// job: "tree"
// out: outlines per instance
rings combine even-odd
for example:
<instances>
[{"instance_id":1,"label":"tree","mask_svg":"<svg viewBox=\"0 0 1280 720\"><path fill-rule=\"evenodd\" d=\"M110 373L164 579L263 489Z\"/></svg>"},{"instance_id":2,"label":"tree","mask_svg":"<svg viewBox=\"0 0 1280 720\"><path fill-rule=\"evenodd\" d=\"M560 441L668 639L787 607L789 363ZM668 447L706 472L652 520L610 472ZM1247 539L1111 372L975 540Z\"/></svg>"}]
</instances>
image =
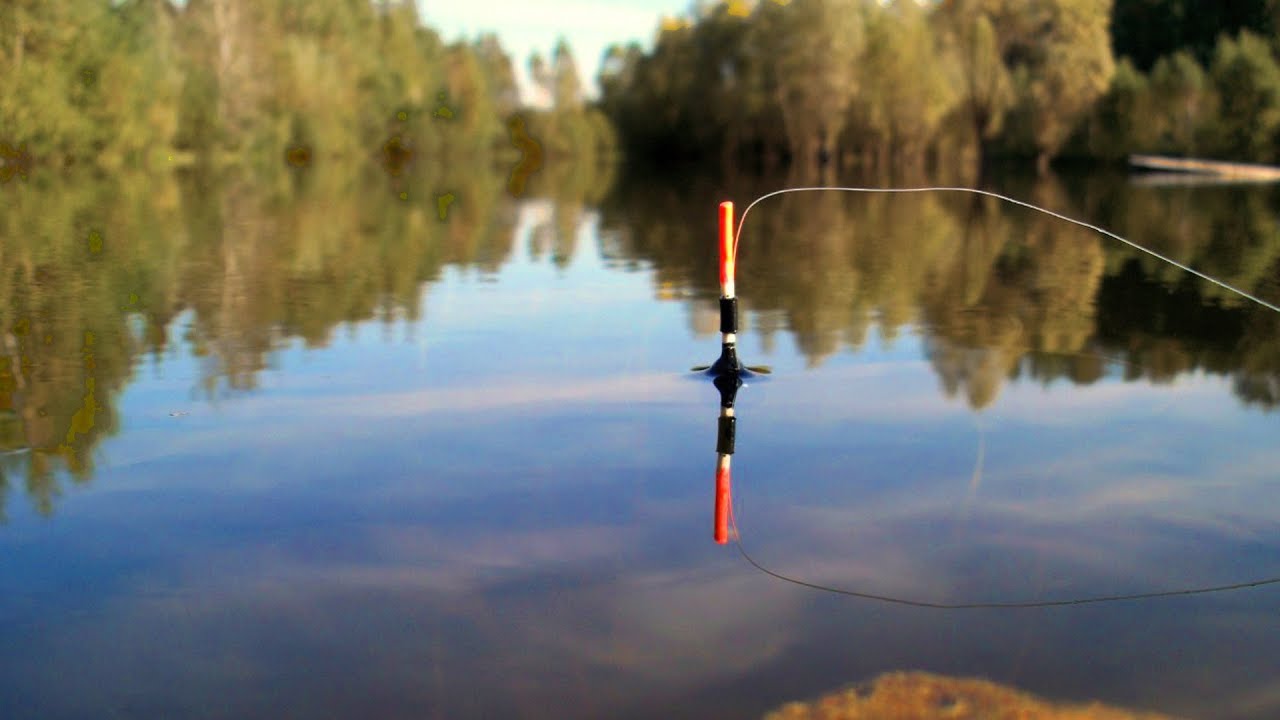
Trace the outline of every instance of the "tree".
<instances>
[{"instance_id":1,"label":"tree","mask_svg":"<svg viewBox=\"0 0 1280 720\"><path fill-rule=\"evenodd\" d=\"M952 109L957 98L956 89L947 76L935 37L930 31L924 10L912 0L897 0L884 10L871 12L867 25L867 41L865 54L859 63L861 91L853 103L861 108L863 123L884 141L881 146L894 151L901 158L913 164L919 163L945 115Z\"/></svg>"},{"instance_id":2,"label":"tree","mask_svg":"<svg viewBox=\"0 0 1280 720\"><path fill-rule=\"evenodd\" d=\"M1049 160L1056 154L1081 118L1107 89L1115 68L1107 27L1111 0L1054 0L1038 5L1045 14L1036 24L1041 28L1033 40L1036 50L1031 66L1030 81L1028 88L1032 129L1037 155L1037 167L1042 173L1047 171Z\"/></svg>"},{"instance_id":3,"label":"tree","mask_svg":"<svg viewBox=\"0 0 1280 720\"><path fill-rule=\"evenodd\" d=\"M131 0L115 6L103 21L102 33L109 43L100 65L85 78L91 93L83 110L97 132L98 163L119 166L129 162L144 164L159 157L172 147L178 125L179 111L178 104L181 78L177 63L179 52L176 39L173 8L164 0Z\"/></svg>"},{"instance_id":4,"label":"tree","mask_svg":"<svg viewBox=\"0 0 1280 720\"><path fill-rule=\"evenodd\" d=\"M492 146L501 128L492 104L493 96L487 84L487 78L483 65L469 44L460 41L447 46L445 58L445 79L446 95L455 116L444 125L450 139L448 146L451 150L469 152Z\"/></svg>"},{"instance_id":5,"label":"tree","mask_svg":"<svg viewBox=\"0 0 1280 720\"><path fill-rule=\"evenodd\" d=\"M1154 143L1159 127L1153 120L1152 104L1147 79L1127 58L1123 58L1118 64L1109 89L1096 105L1087 124L1087 148L1094 157L1120 159L1134 151L1147 149Z\"/></svg>"},{"instance_id":6,"label":"tree","mask_svg":"<svg viewBox=\"0 0 1280 720\"><path fill-rule=\"evenodd\" d=\"M520 104L520 95L511 58L502 47L496 35L492 33L483 33L473 44L473 51L483 71L490 94L490 103L499 117L506 118L516 111Z\"/></svg>"},{"instance_id":7,"label":"tree","mask_svg":"<svg viewBox=\"0 0 1280 720\"><path fill-rule=\"evenodd\" d=\"M638 43L632 42L624 47L614 43L606 49L597 79L601 92L599 106L619 131L628 137L635 138L639 135L638 118L632 111L638 105L640 65L645 59L644 52Z\"/></svg>"},{"instance_id":8,"label":"tree","mask_svg":"<svg viewBox=\"0 0 1280 720\"><path fill-rule=\"evenodd\" d=\"M560 111L575 112L581 111L583 104L583 92L581 79L571 49L564 39L560 38L554 47L550 71L552 101L555 108Z\"/></svg>"},{"instance_id":9,"label":"tree","mask_svg":"<svg viewBox=\"0 0 1280 720\"><path fill-rule=\"evenodd\" d=\"M792 154L802 167L808 167L831 152L847 118L847 111L856 86L856 63L864 43L863 15L858 0L793 0L788 4L764 3L756 10L760 17L755 23L757 47L766 48L771 56L774 99L780 109Z\"/></svg>"},{"instance_id":10,"label":"tree","mask_svg":"<svg viewBox=\"0 0 1280 720\"><path fill-rule=\"evenodd\" d=\"M718 146L723 168L733 167L746 137L752 116L758 111L761 95L753 85L747 40L750 20L738 9L722 2L705 13L694 27L691 41L695 58L691 70L692 77L687 90L688 98L683 101L689 106L688 127L692 140L709 152Z\"/></svg>"},{"instance_id":11,"label":"tree","mask_svg":"<svg viewBox=\"0 0 1280 720\"><path fill-rule=\"evenodd\" d=\"M528 59L528 70L535 87L554 105L554 75L549 65L541 53L535 50Z\"/></svg>"},{"instance_id":12,"label":"tree","mask_svg":"<svg viewBox=\"0 0 1280 720\"><path fill-rule=\"evenodd\" d=\"M101 56L93 36L84 29L100 24L107 8L88 0L52 4L41 0L17 0L0 5L0 134L0 140L15 147L25 145L32 155L41 158L52 156L58 160L91 152L83 141L91 129L76 105L76 97L87 93L86 83Z\"/></svg>"},{"instance_id":13,"label":"tree","mask_svg":"<svg viewBox=\"0 0 1280 720\"><path fill-rule=\"evenodd\" d=\"M1111 21L1113 50L1116 55L1130 57L1139 71L1151 71L1159 59L1177 52L1187 52L1203 65L1212 59L1219 35L1236 35L1240 30L1248 30L1264 37L1273 37L1280 28L1280 2L1274 0L1115 0Z\"/></svg>"},{"instance_id":14,"label":"tree","mask_svg":"<svg viewBox=\"0 0 1280 720\"><path fill-rule=\"evenodd\" d=\"M307 157L379 157L378 149L391 142L435 158L446 139L460 153L490 152L503 127L497 116L515 111L519 101L509 60L493 35L448 50L419 17L414 0L188 0L174 3L169 0L12 0L0 4L0 141L5 153L52 164L87 162L113 169L164 158L175 147L200 160L249 161L258 169L281 166L285 154L301 149ZM433 122L434 113L458 99L458 123ZM565 46L559 58L561 67L573 64ZM7 165L1 179L13 174Z\"/></svg>"},{"instance_id":15,"label":"tree","mask_svg":"<svg viewBox=\"0 0 1280 720\"><path fill-rule=\"evenodd\" d=\"M948 2L939 16L948 48L947 58L959 69L959 104L970 125L981 157L987 155L987 142L1001 130L1004 116L1014 101L1011 76L1003 60L1001 47L991 15L975 2Z\"/></svg>"},{"instance_id":16,"label":"tree","mask_svg":"<svg viewBox=\"0 0 1280 720\"><path fill-rule=\"evenodd\" d=\"M1188 51L1179 51L1156 62L1150 77L1151 100L1162 147L1195 156L1202 126L1213 111L1210 83L1203 68Z\"/></svg>"},{"instance_id":17,"label":"tree","mask_svg":"<svg viewBox=\"0 0 1280 720\"><path fill-rule=\"evenodd\" d=\"M1280 70L1267 43L1258 36L1243 30L1235 39L1223 37L1218 44L1211 71L1214 85L1220 101L1217 135L1222 152L1236 159L1267 162L1274 158L1274 137L1280 125Z\"/></svg>"}]
</instances>

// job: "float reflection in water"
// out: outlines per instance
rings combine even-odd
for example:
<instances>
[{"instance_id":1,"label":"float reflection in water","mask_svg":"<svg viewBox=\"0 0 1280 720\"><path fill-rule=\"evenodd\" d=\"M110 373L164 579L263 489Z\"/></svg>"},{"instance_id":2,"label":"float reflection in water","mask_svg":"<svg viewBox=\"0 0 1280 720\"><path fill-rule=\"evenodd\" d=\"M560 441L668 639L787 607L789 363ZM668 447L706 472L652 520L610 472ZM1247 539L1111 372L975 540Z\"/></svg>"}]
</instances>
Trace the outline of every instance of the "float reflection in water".
<instances>
[{"instance_id":1,"label":"float reflection in water","mask_svg":"<svg viewBox=\"0 0 1280 720\"><path fill-rule=\"evenodd\" d=\"M714 383L720 393L720 412L718 424L716 447L717 457L715 476L715 495L713 536L717 544L726 544L728 539L729 516L731 512L731 460L734 450L736 435L736 421L734 406L737 390L743 385L740 377L735 374L716 376Z\"/></svg>"}]
</instances>

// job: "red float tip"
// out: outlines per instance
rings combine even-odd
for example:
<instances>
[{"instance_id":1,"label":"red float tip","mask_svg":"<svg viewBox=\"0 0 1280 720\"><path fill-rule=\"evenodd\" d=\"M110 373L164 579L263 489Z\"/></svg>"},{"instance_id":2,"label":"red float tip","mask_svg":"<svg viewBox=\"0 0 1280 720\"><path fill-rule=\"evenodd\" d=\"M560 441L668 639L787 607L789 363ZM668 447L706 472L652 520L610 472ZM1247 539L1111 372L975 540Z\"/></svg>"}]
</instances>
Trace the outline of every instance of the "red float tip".
<instances>
[{"instance_id":1,"label":"red float tip","mask_svg":"<svg viewBox=\"0 0 1280 720\"><path fill-rule=\"evenodd\" d=\"M731 494L730 481L731 472L727 460L728 456L722 456L722 461L717 465L716 478L714 522L714 539L717 544L726 544L728 540L728 522L730 511Z\"/></svg>"},{"instance_id":2,"label":"red float tip","mask_svg":"<svg viewBox=\"0 0 1280 720\"><path fill-rule=\"evenodd\" d=\"M734 207L732 201L724 201L719 204L719 244L721 293L723 297L734 297L735 252L734 229Z\"/></svg>"}]
</instances>

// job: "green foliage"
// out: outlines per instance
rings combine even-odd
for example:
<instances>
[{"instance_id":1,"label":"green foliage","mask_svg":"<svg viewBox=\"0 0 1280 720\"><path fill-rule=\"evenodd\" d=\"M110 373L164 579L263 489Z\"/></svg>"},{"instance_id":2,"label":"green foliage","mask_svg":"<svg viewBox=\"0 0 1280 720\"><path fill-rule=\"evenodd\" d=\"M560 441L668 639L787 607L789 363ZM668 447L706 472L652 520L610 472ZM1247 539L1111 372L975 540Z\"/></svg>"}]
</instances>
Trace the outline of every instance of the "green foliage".
<instances>
[{"instance_id":1,"label":"green foliage","mask_svg":"<svg viewBox=\"0 0 1280 720\"><path fill-rule=\"evenodd\" d=\"M550 65L536 52L529 60L530 73L552 103L547 110L532 111L525 113L528 132L540 140L544 154L550 158L570 157L585 167L594 167L613 159L617 139L608 119L598 108L586 108L581 78L571 50L562 38L556 44Z\"/></svg>"},{"instance_id":2,"label":"green foliage","mask_svg":"<svg viewBox=\"0 0 1280 720\"><path fill-rule=\"evenodd\" d=\"M971 1L948 3L942 7L936 19L938 30L947 46L947 61L955 67L957 76L953 81L960 97L959 114L972 128L974 142L980 146L1001 131L1005 114L1015 101L1010 71L1003 60L1000 40L991 15Z\"/></svg>"},{"instance_id":3,"label":"green foliage","mask_svg":"<svg viewBox=\"0 0 1280 720\"><path fill-rule=\"evenodd\" d=\"M886 165L948 164L950 158L1022 157L1035 160L1040 170L1062 153L1114 161L1141 150L1269 163L1277 159L1277 64L1274 49L1280 0L1250 0L1238 4L1172 0L1091 0L1047 0L1033 3L1002 0L945 0L938 3L795 0L791 2L706 2L697 5L687 20L664 20L648 53L635 46L610 48L599 79L603 93L600 105L631 155L647 159L675 156L703 158L717 151L726 167L744 159L768 167L781 157L806 168L816 157ZM1139 53L1117 66L1111 44ZM1221 28L1252 27L1262 31L1217 36Z\"/></svg>"},{"instance_id":4,"label":"green foliage","mask_svg":"<svg viewBox=\"0 0 1280 720\"><path fill-rule=\"evenodd\" d=\"M855 0L795 0L784 2L702 4L690 22L668 21L660 29L651 53L613 48L601 76L602 106L618 127L625 146L639 154L702 154L719 146L723 159L755 158L768 165L771 154L782 153L807 172L815 162L843 155L920 163L928 154L954 154L958 123L972 131L959 141L979 148L981 156L994 151L1038 156L1042 164L1059 151L1107 88L1114 68L1107 29L1111 0L1059 0L1015 4L1000 0L958 0L924 5L908 0L884 3ZM1012 109L1022 113L1018 122L1006 128L1005 117Z\"/></svg>"},{"instance_id":5,"label":"green foliage","mask_svg":"<svg viewBox=\"0 0 1280 720\"><path fill-rule=\"evenodd\" d=\"M473 44L472 51L476 57L485 79L485 84L489 91L495 113L502 118L508 117L519 109L520 103L519 91L511 58L506 54L495 35L489 33L481 35Z\"/></svg>"},{"instance_id":6,"label":"green foliage","mask_svg":"<svg viewBox=\"0 0 1280 720\"><path fill-rule=\"evenodd\" d=\"M1280 2L1274 0L1115 0L1112 21L1113 48L1116 54L1130 57L1139 70L1150 71L1160 59L1178 52L1185 52L1203 65L1212 60L1219 36L1235 35L1242 30L1249 30L1265 37L1271 37L1280 31Z\"/></svg>"},{"instance_id":7,"label":"green foliage","mask_svg":"<svg viewBox=\"0 0 1280 720\"><path fill-rule=\"evenodd\" d=\"M1188 51L1179 51L1157 61L1151 73L1150 85L1154 127L1159 130L1158 147L1163 151L1180 151L1194 156L1198 153L1203 127L1216 110L1216 101L1204 69Z\"/></svg>"},{"instance_id":8,"label":"green foliage","mask_svg":"<svg viewBox=\"0 0 1280 720\"><path fill-rule=\"evenodd\" d=\"M1218 146L1229 158L1274 158L1274 137L1280 125L1280 69L1267 43L1257 36L1245 31L1234 40L1225 37L1220 39L1210 72L1220 105L1216 136Z\"/></svg>"},{"instance_id":9,"label":"green foliage","mask_svg":"<svg viewBox=\"0 0 1280 720\"><path fill-rule=\"evenodd\" d=\"M939 41L930 30L925 12L916 2L894 2L887 12L871 13L867 21L867 42L862 59L857 63L860 91L853 96L849 129L853 135L847 144L862 144L913 162L918 162L937 133L941 123L959 102L959 82L947 62Z\"/></svg>"},{"instance_id":10,"label":"green foliage","mask_svg":"<svg viewBox=\"0 0 1280 720\"><path fill-rule=\"evenodd\" d=\"M1131 151L1152 151L1159 128L1153 121L1151 92L1147 78L1138 71L1128 59L1124 58L1117 65L1108 92L1097 102L1085 127L1085 150L1089 155L1110 160L1124 159Z\"/></svg>"},{"instance_id":11,"label":"green foliage","mask_svg":"<svg viewBox=\"0 0 1280 720\"><path fill-rule=\"evenodd\" d=\"M102 58L98 38L109 37L118 29L109 26L113 17L101 3L83 0L77 2L51 3L40 0L19 0L0 5L0 132L5 134L0 140L15 146L24 145L36 157L55 156L61 158L73 153L86 154L92 151L92 138L97 135L90 119L78 110L95 91L92 86ZM81 22L103 26L108 32L99 35L89 32Z\"/></svg>"},{"instance_id":12,"label":"green foliage","mask_svg":"<svg viewBox=\"0 0 1280 720\"><path fill-rule=\"evenodd\" d=\"M766 46L773 60L766 67L771 76L774 100L780 110L791 150L804 163L816 160L818 153L828 151L843 128L849 104L857 90L856 64L863 51L864 39L863 17L855 0L793 0L785 6L766 2L761 21L761 45Z\"/></svg>"},{"instance_id":13,"label":"green foliage","mask_svg":"<svg viewBox=\"0 0 1280 720\"><path fill-rule=\"evenodd\" d=\"M577 66L567 42L562 38L557 42L553 52L551 71L551 82L550 93L553 104L558 110L570 112L581 111L583 103L583 89Z\"/></svg>"},{"instance_id":14,"label":"green foliage","mask_svg":"<svg viewBox=\"0 0 1280 720\"><path fill-rule=\"evenodd\" d=\"M908 0L710 0L694 4L689 18L664 20L648 53L636 45L610 48L600 75L600 102L588 104L576 60L566 42L558 41L549 58L531 58L531 68L553 111L535 113L552 157L612 155L614 138L638 158L718 155L727 167L746 160L769 166L784 158L806 167L832 157L919 165L925 158L1034 156L1042 166L1061 151L1114 159L1139 149L1270 163L1277 155L1276 47L1280 37L1280 0L1044 0L946 0L924 4ZM301 147L317 162L355 158L381 159L388 142L416 157L461 159L510 151L505 120L520 109L513 64L493 34L448 44L423 24L413 0L65 0L11 0L0 5L0 143L25 147L38 164L165 167L191 159L208 164L243 162L280 172L285 154ZM1132 64L1113 82L1112 48ZM1128 113L1146 111L1149 122L1136 122Z\"/></svg>"},{"instance_id":15,"label":"green foliage","mask_svg":"<svg viewBox=\"0 0 1280 720\"><path fill-rule=\"evenodd\" d=\"M128 165L166 168L189 158L214 166L236 161L281 174L288 152L317 162L383 159L390 144L404 157L465 160L508 150L507 119L521 108L511 61L493 34L446 45L433 30L423 25L412 0L189 0L178 5L166 0L17 0L0 4L0 143L25 147L38 163L49 165L88 164L113 169ZM564 124L598 129L583 107L582 87L567 44L555 48L553 86L561 110L574 116Z\"/></svg>"},{"instance_id":16,"label":"green foliage","mask_svg":"<svg viewBox=\"0 0 1280 720\"><path fill-rule=\"evenodd\" d=\"M1029 64L1031 69L1029 86L1034 142L1042 168L1046 168L1049 157L1055 155L1080 119L1106 90L1114 70L1108 34L1107 21L1111 0L1055 0L1035 5L1045 15L1037 20L1037 25L1045 29L1031 35L1036 54Z\"/></svg>"}]
</instances>

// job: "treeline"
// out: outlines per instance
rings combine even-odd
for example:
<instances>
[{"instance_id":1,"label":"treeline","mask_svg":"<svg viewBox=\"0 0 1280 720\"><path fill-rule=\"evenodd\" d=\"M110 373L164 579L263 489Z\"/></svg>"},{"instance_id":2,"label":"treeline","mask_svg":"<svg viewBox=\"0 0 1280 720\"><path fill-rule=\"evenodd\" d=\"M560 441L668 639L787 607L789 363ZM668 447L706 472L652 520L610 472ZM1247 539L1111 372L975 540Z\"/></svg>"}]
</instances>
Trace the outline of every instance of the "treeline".
<instances>
[{"instance_id":1,"label":"treeline","mask_svg":"<svg viewBox=\"0 0 1280 720\"><path fill-rule=\"evenodd\" d=\"M601 74L602 106L632 153L641 156L719 157L727 164L820 166L833 159L841 163L909 166L1004 157L1033 159L1042 171L1054 157L1073 156L1108 159L1147 150L1266 162L1276 159L1275 137L1280 130L1280 72L1274 52L1276 1L1138 0L1108 0L945 0L941 2L854 0L732 0L697 5L687 19L665 20L649 53L634 44L609 48Z\"/></svg>"},{"instance_id":2,"label":"treeline","mask_svg":"<svg viewBox=\"0 0 1280 720\"><path fill-rule=\"evenodd\" d=\"M486 155L514 153L507 120L521 109L512 61L492 34L450 44L421 22L412 0L193 0L178 4L164 0L10 0L0 5L0 141L26 164L166 167L174 162L245 161L300 165L361 157L387 162L398 171L408 162L456 162ZM528 124L551 157L592 153L610 140L601 123L581 103L581 86L565 82L558 89L565 103L554 110L528 114ZM561 80L573 61L564 47L546 73L547 82Z\"/></svg>"},{"instance_id":3,"label":"treeline","mask_svg":"<svg viewBox=\"0 0 1280 720\"><path fill-rule=\"evenodd\" d=\"M1267 163L1280 161L1280 66L1272 41L1245 29L1234 36L1220 36L1207 65L1202 65L1190 51L1182 50L1160 58L1146 74L1126 59L1121 59L1109 90L1082 131L1078 151L1105 158L1116 158L1135 151L1171 153Z\"/></svg>"}]
</instances>

